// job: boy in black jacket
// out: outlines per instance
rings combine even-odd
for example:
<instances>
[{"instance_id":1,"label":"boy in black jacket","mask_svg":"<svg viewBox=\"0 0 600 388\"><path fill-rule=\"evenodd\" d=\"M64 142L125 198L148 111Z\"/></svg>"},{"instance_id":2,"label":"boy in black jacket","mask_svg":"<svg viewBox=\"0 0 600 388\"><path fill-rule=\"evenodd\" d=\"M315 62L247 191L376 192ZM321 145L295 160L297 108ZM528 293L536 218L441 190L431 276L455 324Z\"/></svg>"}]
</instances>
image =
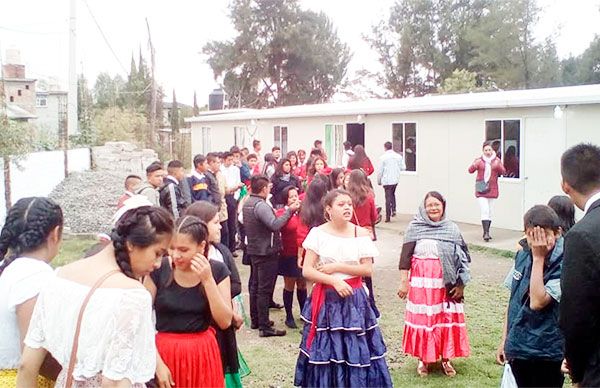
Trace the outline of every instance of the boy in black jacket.
<instances>
[{"instance_id":1,"label":"boy in black jacket","mask_svg":"<svg viewBox=\"0 0 600 388\"><path fill-rule=\"evenodd\" d=\"M167 169L168 175L164 178L163 185L159 190L159 197L160 205L172 213L176 220L182 214L186 207L186 202L183 197L179 183L185 179L185 171L182 162L177 160L174 160L168 163Z\"/></svg>"}]
</instances>

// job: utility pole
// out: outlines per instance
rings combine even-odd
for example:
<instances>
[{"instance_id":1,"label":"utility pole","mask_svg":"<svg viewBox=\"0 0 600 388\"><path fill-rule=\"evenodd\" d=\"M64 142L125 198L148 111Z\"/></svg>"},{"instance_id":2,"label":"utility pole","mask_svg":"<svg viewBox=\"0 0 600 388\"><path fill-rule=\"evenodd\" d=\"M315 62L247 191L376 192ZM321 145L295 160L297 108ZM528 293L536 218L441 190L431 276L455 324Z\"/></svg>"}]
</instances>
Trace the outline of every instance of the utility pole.
<instances>
[{"instance_id":1,"label":"utility pole","mask_svg":"<svg viewBox=\"0 0 600 388\"><path fill-rule=\"evenodd\" d=\"M3 69L2 53L0 53L0 128L7 128L9 124L8 117L5 95L4 70ZM4 186L5 191L4 195L5 199L5 206L7 215L11 206L11 202L10 169L10 158L7 154L2 157L3 164Z\"/></svg>"},{"instance_id":2,"label":"utility pole","mask_svg":"<svg viewBox=\"0 0 600 388\"><path fill-rule=\"evenodd\" d=\"M151 63L151 96L150 117L150 135L149 144L150 148L154 149L156 144L156 111L157 89L155 75L155 51L153 45L152 45L150 29L148 19L146 18L146 22L148 33L148 44L150 49Z\"/></svg>"},{"instance_id":3,"label":"utility pole","mask_svg":"<svg viewBox=\"0 0 600 388\"><path fill-rule=\"evenodd\" d=\"M69 133L74 134L78 133L78 119L77 114L78 110L77 103L77 95L78 91L77 84L76 57L76 0L70 0L69 33L69 88L67 100L67 122L62 133L61 140L64 156L64 173L65 179L68 175L68 139Z\"/></svg>"}]
</instances>

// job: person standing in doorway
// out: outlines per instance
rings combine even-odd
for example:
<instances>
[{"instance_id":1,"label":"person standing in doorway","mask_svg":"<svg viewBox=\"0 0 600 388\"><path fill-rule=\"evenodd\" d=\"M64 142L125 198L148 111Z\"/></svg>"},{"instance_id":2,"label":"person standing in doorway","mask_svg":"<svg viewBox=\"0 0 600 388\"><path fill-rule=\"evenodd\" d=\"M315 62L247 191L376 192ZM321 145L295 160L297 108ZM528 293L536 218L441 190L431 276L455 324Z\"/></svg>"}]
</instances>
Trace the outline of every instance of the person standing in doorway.
<instances>
[{"instance_id":1,"label":"person standing in doorway","mask_svg":"<svg viewBox=\"0 0 600 388\"><path fill-rule=\"evenodd\" d=\"M392 149L392 143L388 141L384 145L385 152L380 158L380 167L378 173L378 184L383 186L385 194L385 209L386 213L385 218L385 222L390 222L390 217L394 217L396 214L396 200L395 193L399 180L401 171L407 170L403 157Z\"/></svg>"},{"instance_id":2,"label":"person standing in doorway","mask_svg":"<svg viewBox=\"0 0 600 388\"><path fill-rule=\"evenodd\" d=\"M348 167L348 163L350 158L354 155L354 151L352 150L352 146L351 142L347 141L343 142L344 150L342 157L342 166L344 169Z\"/></svg>"},{"instance_id":3,"label":"person standing in doorway","mask_svg":"<svg viewBox=\"0 0 600 388\"><path fill-rule=\"evenodd\" d=\"M506 173L505 168L501 161L493 150L490 142L484 142L482 155L474 160L467 172L471 174L476 172L475 195L478 201L480 207L483 232L483 238L486 242L492 239L490 235L490 228L492 221L492 205L494 200L498 198L499 194L498 183L498 177Z\"/></svg>"},{"instance_id":4,"label":"person standing in doorway","mask_svg":"<svg viewBox=\"0 0 600 388\"><path fill-rule=\"evenodd\" d=\"M600 243L598 237L600 233L600 147L590 144L579 144L565 151L561 159L562 188L578 208L584 211L585 216L571 228L564 238L564 254L561 281L562 298L559 308L559 324L565 339L565 356L567 367L570 371L571 381L578 386L587 387L600 386L600 369L598 365L600 358Z\"/></svg>"},{"instance_id":5,"label":"person standing in doorway","mask_svg":"<svg viewBox=\"0 0 600 388\"><path fill-rule=\"evenodd\" d=\"M291 217L299 209L299 200L291 204L280 217L276 217L274 209L265 201L270 193L271 186L267 177L263 175L258 175L251 178L251 194L244 204L243 209L243 218L247 236L247 242L246 251L250 258L251 266L251 271L249 283L251 323L251 329L259 329L259 337L281 336L285 335L286 331L273 328L269 316L269 309L272 299L275 283L279 268L279 253L281 249L280 231L287 223Z\"/></svg>"},{"instance_id":6,"label":"person standing in doorway","mask_svg":"<svg viewBox=\"0 0 600 388\"><path fill-rule=\"evenodd\" d=\"M240 169L232 163L234 159L232 152L227 152L223 154L223 165L221 166L221 170L225 178L226 184L225 198L227 206L229 240L227 245L236 258L237 256L236 252L237 216L237 202L239 198L239 189L244 185L241 181Z\"/></svg>"}]
</instances>

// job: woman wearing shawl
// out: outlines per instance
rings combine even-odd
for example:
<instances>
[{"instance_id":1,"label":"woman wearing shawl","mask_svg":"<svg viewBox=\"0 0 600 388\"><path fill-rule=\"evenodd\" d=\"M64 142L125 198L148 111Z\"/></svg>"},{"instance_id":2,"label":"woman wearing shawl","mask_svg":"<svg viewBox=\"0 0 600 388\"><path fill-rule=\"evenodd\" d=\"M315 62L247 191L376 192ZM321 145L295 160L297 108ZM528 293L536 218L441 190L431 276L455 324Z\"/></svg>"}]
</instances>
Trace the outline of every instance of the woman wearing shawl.
<instances>
[{"instance_id":1,"label":"woman wearing shawl","mask_svg":"<svg viewBox=\"0 0 600 388\"><path fill-rule=\"evenodd\" d=\"M443 371L449 377L457 374L449 360L458 357L468 357L470 350L466 327L463 300L464 287L470 279L469 265L470 257L467 247L456 224L445 218L446 202L440 193L434 191L427 193L417 215L406 230L400 260L401 284L397 295L403 299L408 296L405 312L405 324L403 338L403 350L419 359L417 373L421 376L428 375L428 364L437 362L441 357Z\"/></svg>"},{"instance_id":2,"label":"woman wearing shawl","mask_svg":"<svg viewBox=\"0 0 600 388\"><path fill-rule=\"evenodd\" d=\"M491 215L491 211L493 200L499 197L498 184L498 177L506 173L505 167L492 148L490 141L483 144L483 154L474 161L467 171L471 174L477 171L475 187L475 195L481 208L481 219L483 230L483 238L486 242L492 239L489 233L492 220Z\"/></svg>"}]
</instances>

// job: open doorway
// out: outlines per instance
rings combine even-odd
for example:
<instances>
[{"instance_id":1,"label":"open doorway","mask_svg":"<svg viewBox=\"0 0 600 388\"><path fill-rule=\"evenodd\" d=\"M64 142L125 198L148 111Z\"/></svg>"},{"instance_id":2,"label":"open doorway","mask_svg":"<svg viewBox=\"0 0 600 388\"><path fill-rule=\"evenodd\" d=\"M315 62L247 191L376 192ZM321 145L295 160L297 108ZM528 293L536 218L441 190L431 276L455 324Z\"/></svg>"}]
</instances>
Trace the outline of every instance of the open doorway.
<instances>
[{"instance_id":1,"label":"open doorway","mask_svg":"<svg viewBox=\"0 0 600 388\"><path fill-rule=\"evenodd\" d=\"M360 145L365 146L365 123L346 123L347 134L346 139L351 143L353 147L360 144Z\"/></svg>"}]
</instances>

